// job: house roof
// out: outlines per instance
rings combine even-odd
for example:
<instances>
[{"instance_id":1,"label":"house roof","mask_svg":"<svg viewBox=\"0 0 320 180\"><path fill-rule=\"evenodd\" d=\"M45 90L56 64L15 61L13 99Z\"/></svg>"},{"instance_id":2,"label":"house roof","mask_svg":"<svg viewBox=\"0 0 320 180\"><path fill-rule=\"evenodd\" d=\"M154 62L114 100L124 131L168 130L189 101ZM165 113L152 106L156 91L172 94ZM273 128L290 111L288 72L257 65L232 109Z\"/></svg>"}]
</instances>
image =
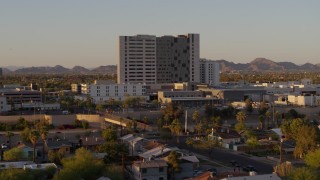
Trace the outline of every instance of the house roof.
<instances>
[{"instance_id":1,"label":"house roof","mask_svg":"<svg viewBox=\"0 0 320 180\"><path fill-rule=\"evenodd\" d=\"M170 152L176 150L180 150L176 147L170 148L165 148L167 147L159 146L161 147L157 147L153 149L147 151L138 155L141 157L147 159L153 157L157 157L162 155L168 152Z\"/></svg>"},{"instance_id":2,"label":"house roof","mask_svg":"<svg viewBox=\"0 0 320 180\"><path fill-rule=\"evenodd\" d=\"M133 166L137 166L141 168L155 168L164 167L168 166L166 162L167 161L161 160L153 160L149 161L144 161L134 162Z\"/></svg>"},{"instance_id":3,"label":"house roof","mask_svg":"<svg viewBox=\"0 0 320 180\"><path fill-rule=\"evenodd\" d=\"M183 156L180 158L194 163L199 163L199 159L195 156Z\"/></svg>"},{"instance_id":4,"label":"house roof","mask_svg":"<svg viewBox=\"0 0 320 180\"><path fill-rule=\"evenodd\" d=\"M163 146L163 144L153 140L149 141L145 141L142 146L143 146L144 149L149 150L154 149L154 148Z\"/></svg>"},{"instance_id":5,"label":"house roof","mask_svg":"<svg viewBox=\"0 0 320 180\"><path fill-rule=\"evenodd\" d=\"M92 137L81 137L83 146L91 146L100 145L104 143L106 141L101 137L96 137L90 136Z\"/></svg>"},{"instance_id":6,"label":"house roof","mask_svg":"<svg viewBox=\"0 0 320 180\"><path fill-rule=\"evenodd\" d=\"M238 132L232 129L226 128L218 128L216 132L216 136L218 136L222 138L223 139L231 139L240 138L241 136Z\"/></svg>"}]
</instances>

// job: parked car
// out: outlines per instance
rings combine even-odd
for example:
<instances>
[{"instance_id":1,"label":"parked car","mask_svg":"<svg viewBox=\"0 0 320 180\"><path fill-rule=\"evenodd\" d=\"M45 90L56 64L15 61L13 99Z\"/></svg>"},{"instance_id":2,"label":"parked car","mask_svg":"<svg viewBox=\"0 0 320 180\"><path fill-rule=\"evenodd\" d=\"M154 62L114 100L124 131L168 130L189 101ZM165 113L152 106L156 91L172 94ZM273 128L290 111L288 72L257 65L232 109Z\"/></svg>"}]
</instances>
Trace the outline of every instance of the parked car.
<instances>
[{"instance_id":1,"label":"parked car","mask_svg":"<svg viewBox=\"0 0 320 180\"><path fill-rule=\"evenodd\" d=\"M206 170L210 172L214 175L217 175L217 169L213 168L210 168Z\"/></svg>"},{"instance_id":2,"label":"parked car","mask_svg":"<svg viewBox=\"0 0 320 180\"><path fill-rule=\"evenodd\" d=\"M230 163L232 166L236 166L234 165L238 164L236 160L231 160Z\"/></svg>"},{"instance_id":3,"label":"parked car","mask_svg":"<svg viewBox=\"0 0 320 180\"><path fill-rule=\"evenodd\" d=\"M253 171L257 172L257 170L254 166L250 165L245 166L247 167L243 167L243 171L244 171L248 172Z\"/></svg>"},{"instance_id":4,"label":"parked car","mask_svg":"<svg viewBox=\"0 0 320 180\"><path fill-rule=\"evenodd\" d=\"M4 143L1 145L2 149L7 149L8 148L7 144Z\"/></svg>"}]
</instances>

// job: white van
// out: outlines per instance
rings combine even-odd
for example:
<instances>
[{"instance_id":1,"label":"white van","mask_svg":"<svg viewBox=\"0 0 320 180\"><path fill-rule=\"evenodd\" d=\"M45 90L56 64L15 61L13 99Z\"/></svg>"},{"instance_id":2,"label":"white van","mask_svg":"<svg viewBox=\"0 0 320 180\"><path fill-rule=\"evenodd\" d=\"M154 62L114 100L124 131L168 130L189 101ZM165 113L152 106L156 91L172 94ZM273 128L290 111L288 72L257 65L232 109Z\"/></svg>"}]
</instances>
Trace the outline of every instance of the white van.
<instances>
[{"instance_id":1,"label":"white van","mask_svg":"<svg viewBox=\"0 0 320 180\"><path fill-rule=\"evenodd\" d=\"M63 116L64 115L68 115L69 113L69 111L65 110L66 111L62 111Z\"/></svg>"}]
</instances>

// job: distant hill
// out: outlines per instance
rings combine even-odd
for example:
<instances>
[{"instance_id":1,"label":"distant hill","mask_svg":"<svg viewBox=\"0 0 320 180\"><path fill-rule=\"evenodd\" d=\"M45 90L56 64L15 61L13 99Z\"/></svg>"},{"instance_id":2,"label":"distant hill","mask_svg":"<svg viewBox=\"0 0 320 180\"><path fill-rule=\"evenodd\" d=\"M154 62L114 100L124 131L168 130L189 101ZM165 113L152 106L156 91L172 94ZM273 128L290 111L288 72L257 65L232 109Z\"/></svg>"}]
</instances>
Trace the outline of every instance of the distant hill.
<instances>
[{"instance_id":1,"label":"distant hill","mask_svg":"<svg viewBox=\"0 0 320 180\"><path fill-rule=\"evenodd\" d=\"M306 63L302 65L297 65L291 62L275 62L271 60L264 58L257 58L249 63L235 63L230 61L224 60L216 60L220 65L220 69L222 72L241 71L245 71L264 72L269 71L269 72L292 71L309 71L320 72L320 63L316 64ZM117 70L117 66L115 65L100 66L95 68L90 69L80 66L75 66L70 69L64 67L60 65L57 65L53 67L45 66L47 67L25 67L14 70L3 67L3 73L6 74L15 74L13 73L20 74L116 74Z\"/></svg>"},{"instance_id":2,"label":"distant hill","mask_svg":"<svg viewBox=\"0 0 320 180\"><path fill-rule=\"evenodd\" d=\"M235 64L235 63L224 60L218 60L217 63L218 61L220 65L220 69L222 72L239 71L261 71L259 72L266 71L276 72L279 71L320 71L320 64L316 64L306 63L302 65L297 65L291 62L275 62L271 60L264 58L257 58L255 59L249 63L241 63Z\"/></svg>"},{"instance_id":3,"label":"distant hill","mask_svg":"<svg viewBox=\"0 0 320 180\"><path fill-rule=\"evenodd\" d=\"M115 65L99 66L101 67L94 68L91 70L88 69L81 66L74 66L72 69L66 68L60 65L57 65L53 67L48 66L36 67L26 67L12 71L8 70L10 69L3 68L3 73L6 74L115 74L117 70Z\"/></svg>"}]
</instances>

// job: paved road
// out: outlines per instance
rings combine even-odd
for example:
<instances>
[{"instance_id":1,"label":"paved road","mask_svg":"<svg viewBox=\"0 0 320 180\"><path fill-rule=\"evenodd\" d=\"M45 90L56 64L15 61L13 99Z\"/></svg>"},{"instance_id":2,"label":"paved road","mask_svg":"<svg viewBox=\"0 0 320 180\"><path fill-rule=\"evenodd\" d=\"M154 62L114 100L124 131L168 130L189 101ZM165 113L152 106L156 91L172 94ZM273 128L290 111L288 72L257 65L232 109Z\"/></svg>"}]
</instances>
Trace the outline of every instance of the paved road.
<instances>
[{"instance_id":1,"label":"paved road","mask_svg":"<svg viewBox=\"0 0 320 180\"><path fill-rule=\"evenodd\" d=\"M195 153L206 157L210 160L222 165L229 166L233 171L233 168L230 163L231 160L234 160L238 162L241 166L241 171L243 166L244 167L248 165L252 165L253 166L257 169L259 174L265 174L272 173L273 171L273 165L276 164L265 158L250 156L246 154L225 149L221 148L215 148L210 151L212 152L196 150L192 149L189 147L184 143L182 142L185 142L186 137L180 137L180 141L181 143L177 145L175 141L174 142L175 139L167 143L172 146L177 146L182 149L185 149L191 152L195 152Z\"/></svg>"}]
</instances>

